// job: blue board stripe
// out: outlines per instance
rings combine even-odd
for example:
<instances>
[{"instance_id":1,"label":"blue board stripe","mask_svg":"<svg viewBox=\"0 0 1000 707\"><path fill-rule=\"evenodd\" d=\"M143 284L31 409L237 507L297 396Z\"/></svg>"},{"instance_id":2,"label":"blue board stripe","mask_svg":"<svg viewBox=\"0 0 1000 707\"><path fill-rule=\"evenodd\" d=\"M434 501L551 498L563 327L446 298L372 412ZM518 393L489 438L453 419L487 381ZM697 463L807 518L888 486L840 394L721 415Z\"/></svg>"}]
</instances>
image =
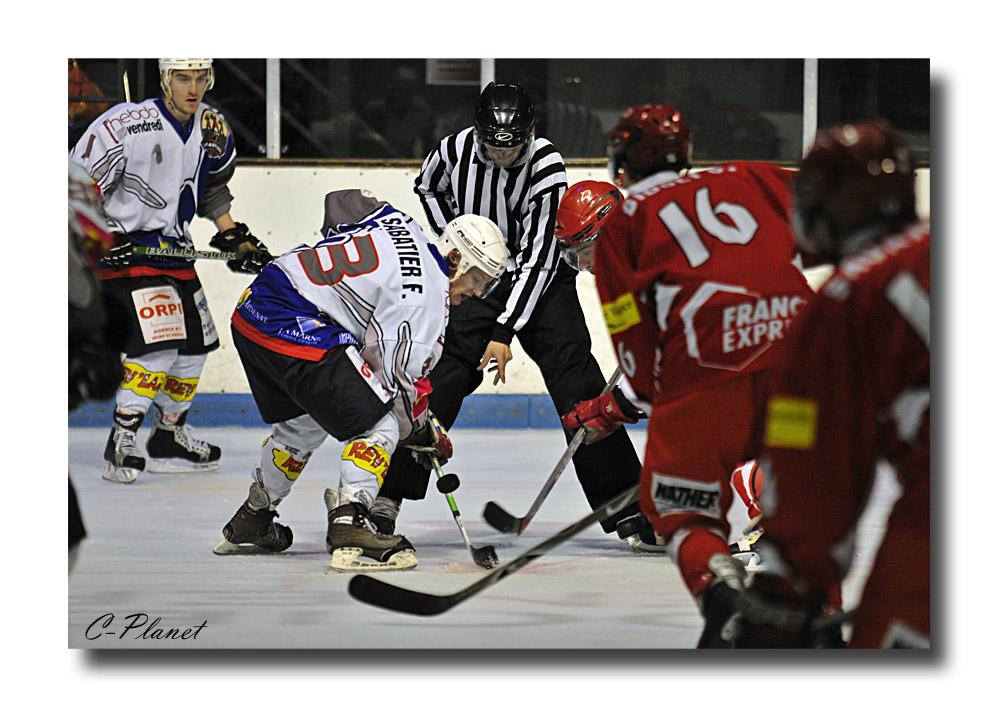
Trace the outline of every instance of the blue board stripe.
<instances>
[{"instance_id":1,"label":"blue board stripe","mask_svg":"<svg viewBox=\"0 0 1000 707\"><path fill-rule=\"evenodd\" d=\"M559 420L548 394L473 394L466 399L454 428L484 428L507 429L526 428L539 429L560 427ZM190 423L197 427L235 426L242 427L264 427L251 394L205 393L197 396L188 418ZM90 402L69 415L69 427L106 427L110 425L113 402Z\"/></svg>"}]
</instances>

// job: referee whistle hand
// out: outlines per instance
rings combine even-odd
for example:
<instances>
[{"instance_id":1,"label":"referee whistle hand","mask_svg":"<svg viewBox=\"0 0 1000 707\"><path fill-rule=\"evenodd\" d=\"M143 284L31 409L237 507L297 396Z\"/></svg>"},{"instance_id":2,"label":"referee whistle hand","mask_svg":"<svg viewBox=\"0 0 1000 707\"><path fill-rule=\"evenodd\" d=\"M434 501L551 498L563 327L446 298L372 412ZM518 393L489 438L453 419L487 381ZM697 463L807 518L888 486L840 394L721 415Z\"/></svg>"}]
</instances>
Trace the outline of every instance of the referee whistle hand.
<instances>
[{"instance_id":1,"label":"referee whistle hand","mask_svg":"<svg viewBox=\"0 0 1000 707\"><path fill-rule=\"evenodd\" d=\"M505 372L506 365L513 357L510 347L506 344L495 341L490 341L485 350L477 370L482 371L493 361L494 366L489 369L489 372L496 372L493 383L495 386L499 382L506 383Z\"/></svg>"}]
</instances>

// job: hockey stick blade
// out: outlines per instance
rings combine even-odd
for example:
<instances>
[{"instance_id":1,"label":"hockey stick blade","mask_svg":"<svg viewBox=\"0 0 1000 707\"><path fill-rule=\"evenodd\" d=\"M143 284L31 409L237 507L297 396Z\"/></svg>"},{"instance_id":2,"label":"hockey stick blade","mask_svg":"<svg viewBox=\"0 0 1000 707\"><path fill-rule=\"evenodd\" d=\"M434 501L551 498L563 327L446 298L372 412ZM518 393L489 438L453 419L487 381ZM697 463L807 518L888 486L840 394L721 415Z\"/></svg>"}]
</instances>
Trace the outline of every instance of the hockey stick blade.
<instances>
[{"instance_id":1,"label":"hockey stick blade","mask_svg":"<svg viewBox=\"0 0 1000 707\"><path fill-rule=\"evenodd\" d=\"M430 616L441 614L503 579L595 523L611 517L635 501L638 495L637 485L603 505L584 517L463 589L450 595L429 594L396 586L366 575L359 575L352 578L348 586L348 593L359 601L388 610L415 615Z\"/></svg>"},{"instance_id":2,"label":"hockey stick blade","mask_svg":"<svg viewBox=\"0 0 1000 707\"><path fill-rule=\"evenodd\" d=\"M514 516L501 507L495 502L489 501L484 508L483 513L483 518L490 526L499 531L506 534L520 534L522 519Z\"/></svg>"},{"instance_id":3,"label":"hockey stick blade","mask_svg":"<svg viewBox=\"0 0 1000 707\"><path fill-rule=\"evenodd\" d=\"M584 441L586 429L581 426L574 435L571 441L548 478L526 514L522 517L516 517L506 512L495 502L489 502L483 511L483 516L487 523L496 529L506 534L520 535L528 526L534 517L577 450ZM617 383L623 373L619 365L603 388L602 395L608 393Z\"/></svg>"}]
</instances>

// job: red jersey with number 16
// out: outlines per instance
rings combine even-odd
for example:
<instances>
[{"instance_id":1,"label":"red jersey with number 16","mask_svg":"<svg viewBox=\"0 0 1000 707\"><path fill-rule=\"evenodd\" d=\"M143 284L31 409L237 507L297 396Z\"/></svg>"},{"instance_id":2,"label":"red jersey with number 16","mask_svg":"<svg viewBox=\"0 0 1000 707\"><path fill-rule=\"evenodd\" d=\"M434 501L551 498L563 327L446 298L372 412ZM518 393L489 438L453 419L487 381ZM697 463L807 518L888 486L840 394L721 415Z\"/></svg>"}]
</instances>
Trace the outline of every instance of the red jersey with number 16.
<instances>
[{"instance_id":1,"label":"red jersey with number 16","mask_svg":"<svg viewBox=\"0 0 1000 707\"><path fill-rule=\"evenodd\" d=\"M653 175L629 187L629 197L612 216L597 242L594 272L605 318L619 361L638 397L654 406L774 365L773 345L783 338L792 319L813 294L794 261L795 244L789 221L790 181L793 173L769 163L728 163L682 177L670 171Z\"/></svg>"}]
</instances>

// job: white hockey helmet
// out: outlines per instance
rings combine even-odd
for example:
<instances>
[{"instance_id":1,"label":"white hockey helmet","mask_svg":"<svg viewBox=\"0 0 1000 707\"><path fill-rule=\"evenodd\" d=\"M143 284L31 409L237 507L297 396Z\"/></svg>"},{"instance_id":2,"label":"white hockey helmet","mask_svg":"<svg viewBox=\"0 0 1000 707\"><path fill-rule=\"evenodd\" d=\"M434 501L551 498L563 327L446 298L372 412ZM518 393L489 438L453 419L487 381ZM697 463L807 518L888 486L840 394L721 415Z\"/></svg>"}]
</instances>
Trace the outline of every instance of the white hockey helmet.
<instances>
[{"instance_id":1,"label":"white hockey helmet","mask_svg":"<svg viewBox=\"0 0 1000 707\"><path fill-rule=\"evenodd\" d=\"M505 273L508 254L504 236L497 225L488 218L473 214L465 214L457 217L446 226L437 243L438 250L445 259L453 248L462 256L457 268L452 277L454 279L462 275L472 267L476 267L492 279L497 280Z\"/></svg>"},{"instance_id":2,"label":"white hockey helmet","mask_svg":"<svg viewBox=\"0 0 1000 707\"><path fill-rule=\"evenodd\" d=\"M206 90L211 90L214 85L214 78L213 59L209 58L197 58L193 59L175 58L162 58L158 60L161 87L165 95L168 99L172 98L171 92L169 87L170 77L170 72L176 70L208 70L208 85Z\"/></svg>"}]
</instances>

